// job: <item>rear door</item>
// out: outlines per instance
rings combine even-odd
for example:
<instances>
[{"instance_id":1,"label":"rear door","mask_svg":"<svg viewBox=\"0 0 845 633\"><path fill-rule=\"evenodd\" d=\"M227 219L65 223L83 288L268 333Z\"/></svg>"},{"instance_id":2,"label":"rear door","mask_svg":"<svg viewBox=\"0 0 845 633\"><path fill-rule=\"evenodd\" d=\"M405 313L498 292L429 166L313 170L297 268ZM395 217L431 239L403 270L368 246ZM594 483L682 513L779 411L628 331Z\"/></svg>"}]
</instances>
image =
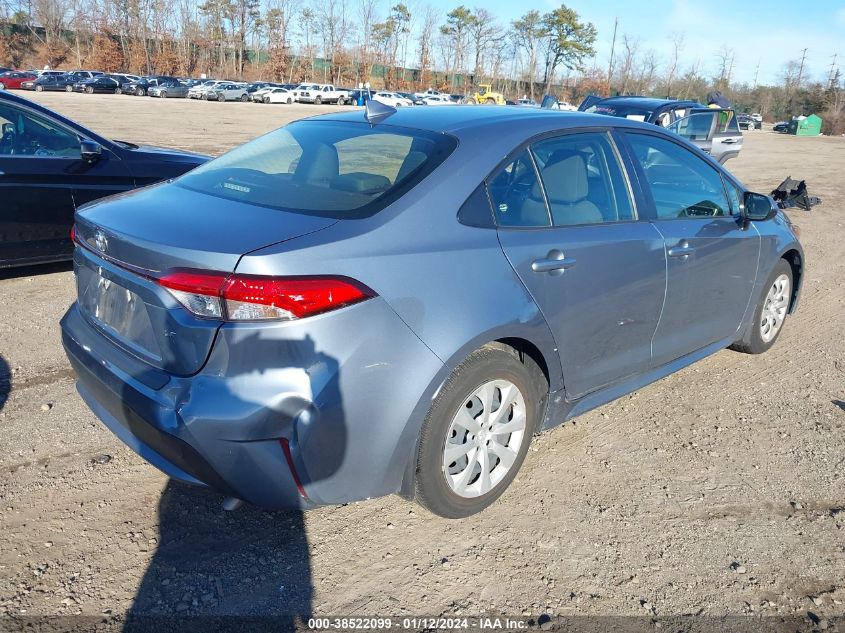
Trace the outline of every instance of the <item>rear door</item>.
<instances>
[{"instance_id":1,"label":"rear door","mask_svg":"<svg viewBox=\"0 0 845 633\"><path fill-rule=\"evenodd\" d=\"M631 191L612 139L606 130L566 134L543 140L519 153L488 180L489 191L499 224L499 239L506 256L544 314L557 343L564 372L567 399L574 399L648 368L651 356L650 343L659 319L665 291L665 258L662 238L651 223L638 221Z\"/></svg>"},{"instance_id":2,"label":"rear door","mask_svg":"<svg viewBox=\"0 0 845 633\"><path fill-rule=\"evenodd\" d=\"M736 334L748 304L755 281L760 244L759 233L752 227L744 228L737 202L731 203L719 170L684 144L641 129L624 133L631 150L631 155L648 201L645 211L650 214L654 225L664 238L667 258L667 280L665 305L653 342L654 364L658 366Z\"/></svg>"}]
</instances>

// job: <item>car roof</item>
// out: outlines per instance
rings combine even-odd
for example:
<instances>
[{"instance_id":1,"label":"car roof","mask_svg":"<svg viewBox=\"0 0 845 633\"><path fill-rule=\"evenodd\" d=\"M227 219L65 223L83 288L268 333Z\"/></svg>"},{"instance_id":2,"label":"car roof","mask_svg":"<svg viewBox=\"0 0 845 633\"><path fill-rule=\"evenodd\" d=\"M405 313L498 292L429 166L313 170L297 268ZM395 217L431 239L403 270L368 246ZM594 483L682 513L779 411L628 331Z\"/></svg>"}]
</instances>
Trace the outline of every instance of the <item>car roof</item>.
<instances>
[{"instance_id":1,"label":"car roof","mask_svg":"<svg viewBox=\"0 0 845 633\"><path fill-rule=\"evenodd\" d=\"M652 109L669 104L703 105L694 100L684 99L664 99L651 97L629 96L617 96L602 99L591 105L606 104L619 104L623 103L627 105L633 105Z\"/></svg>"},{"instance_id":2,"label":"car roof","mask_svg":"<svg viewBox=\"0 0 845 633\"><path fill-rule=\"evenodd\" d=\"M399 108L384 121L385 125L422 129L434 132L445 132L459 135L463 132L480 128L490 128L501 127L506 130L516 124L524 123L533 129L559 129L597 126L606 127L633 127L653 129L653 125L641 123L636 121L603 115L544 109L513 108L493 105L480 105L476 106L457 106L449 108ZM313 117L315 119L354 122L366 121L360 110L349 112L339 112Z\"/></svg>"}]
</instances>

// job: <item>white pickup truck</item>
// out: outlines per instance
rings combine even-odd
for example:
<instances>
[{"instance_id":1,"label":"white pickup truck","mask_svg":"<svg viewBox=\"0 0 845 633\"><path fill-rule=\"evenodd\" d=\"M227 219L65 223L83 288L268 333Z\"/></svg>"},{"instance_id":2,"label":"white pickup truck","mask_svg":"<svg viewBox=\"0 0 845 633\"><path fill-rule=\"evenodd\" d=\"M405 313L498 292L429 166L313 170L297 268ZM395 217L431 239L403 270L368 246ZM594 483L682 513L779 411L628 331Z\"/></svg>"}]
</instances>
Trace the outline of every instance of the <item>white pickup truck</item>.
<instances>
[{"instance_id":1,"label":"white pickup truck","mask_svg":"<svg viewBox=\"0 0 845 633\"><path fill-rule=\"evenodd\" d=\"M336 103L339 105L344 105L350 99L348 90L338 89L333 85L327 84L303 84L296 89L296 97L298 102L305 103L323 104Z\"/></svg>"}]
</instances>

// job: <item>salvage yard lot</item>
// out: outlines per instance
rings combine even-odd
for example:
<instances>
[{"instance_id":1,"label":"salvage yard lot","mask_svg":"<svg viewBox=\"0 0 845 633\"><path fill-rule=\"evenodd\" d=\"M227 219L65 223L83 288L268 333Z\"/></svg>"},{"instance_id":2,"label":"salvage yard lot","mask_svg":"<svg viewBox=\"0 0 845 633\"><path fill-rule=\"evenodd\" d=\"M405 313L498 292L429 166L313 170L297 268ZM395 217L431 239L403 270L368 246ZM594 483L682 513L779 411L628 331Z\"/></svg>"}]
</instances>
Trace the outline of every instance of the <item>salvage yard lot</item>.
<instances>
[{"instance_id":1,"label":"salvage yard lot","mask_svg":"<svg viewBox=\"0 0 845 633\"><path fill-rule=\"evenodd\" d=\"M789 216L800 225L808 262L799 312L787 321L782 337L767 355L753 357L726 351L536 438L518 479L502 499L484 513L459 522L440 519L397 497L302 513L243 508L233 513L222 512L220 495L175 484L122 445L82 404L60 345L58 321L75 294L68 266L6 272L0 281L0 614L148 613L372 615L539 614L665 615L786 614L812 612L825 616L845 614L845 274L845 138L795 138L763 131L746 133L742 155L727 165L754 190L769 192L786 176L807 180L810 192L824 201L810 212L792 211ZM339 109L331 106L228 104L118 96L37 93L29 96L109 137L216 154L297 118ZM12 390L2 389L6 364Z\"/></svg>"}]
</instances>

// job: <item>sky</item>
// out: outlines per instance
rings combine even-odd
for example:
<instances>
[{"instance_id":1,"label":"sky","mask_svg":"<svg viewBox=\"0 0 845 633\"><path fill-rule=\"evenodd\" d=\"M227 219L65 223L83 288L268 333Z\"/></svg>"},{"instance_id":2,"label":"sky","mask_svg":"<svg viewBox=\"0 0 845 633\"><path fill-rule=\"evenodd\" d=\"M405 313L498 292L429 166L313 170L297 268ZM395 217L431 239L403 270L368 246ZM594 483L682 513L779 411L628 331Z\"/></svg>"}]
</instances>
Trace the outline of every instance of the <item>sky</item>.
<instances>
[{"instance_id":1,"label":"sky","mask_svg":"<svg viewBox=\"0 0 845 633\"><path fill-rule=\"evenodd\" d=\"M641 50L653 49L659 58L669 61L673 48L673 34L681 34L685 38L680 60L684 69L700 60L701 72L709 76L715 74L719 67L717 53L723 45L736 52L732 81L753 83L759 62L758 84L779 83L786 62L801 59L803 49L807 47L804 76L812 80L826 81L834 55L838 53L837 66L845 71L845 0L809 0L802 2L783 0L567 0L565 4L579 13L582 19L593 23L599 32L596 44L598 66L607 68L611 47L615 17L619 19L616 50L618 55L623 32L638 40ZM546 12L560 5L560 0L528 0L521 2L510 0L431 0L432 4L445 12L462 3L470 7L485 7L499 17L502 22L509 22L532 9Z\"/></svg>"}]
</instances>

